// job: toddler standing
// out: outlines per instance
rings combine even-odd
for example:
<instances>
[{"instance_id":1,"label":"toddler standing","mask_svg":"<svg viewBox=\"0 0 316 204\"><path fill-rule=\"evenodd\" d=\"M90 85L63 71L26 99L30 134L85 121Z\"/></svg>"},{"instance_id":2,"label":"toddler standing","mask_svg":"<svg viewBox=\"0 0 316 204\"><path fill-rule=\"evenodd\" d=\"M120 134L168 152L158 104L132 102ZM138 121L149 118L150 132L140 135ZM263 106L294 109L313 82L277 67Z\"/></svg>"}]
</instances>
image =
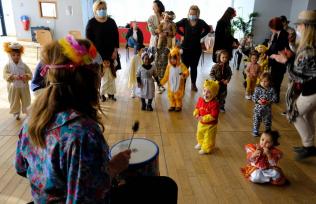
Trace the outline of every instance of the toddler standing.
<instances>
[{"instance_id":1,"label":"toddler standing","mask_svg":"<svg viewBox=\"0 0 316 204\"><path fill-rule=\"evenodd\" d=\"M4 68L3 76L7 83L8 97L10 105L10 111L14 116L16 120L20 120L20 113L27 113L27 108L30 104L31 100L29 86L28 81L32 79L32 73L28 66L22 61L21 56L23 54L24 48L21 44L17 43L4 43L4 50L8 53L9 57L9 63L6 64Z\"/></svg>"},{"instance_id":2,"label":"toddler standing","mask_svg":"<svg viewBox=\"0 0 316 204\"><path fill-rule=\"evenodd\" d=\"M258 76L260 76L261 69L259 64L257 63L259 58L258 53L257 51L252 51L254 52L251 52L249 57L251 62L247 63L247 66L245 70L246 76L247 74L246 81L246 93L245 97L247 100L251 100L251 97L254 91L257 81Z\"/></svg>"},{"instance_id":3,"label":"toddler standing","mask_svg":"<svg viewBox=\"0 0 316 204\"><path fill-rule=\"evenodd\" d=\"M272 87L271 86L271 76L269 73L265 72L260 77L260 85L257 86L254 93L252 97L253 102L255 102L253 120L253 136L256 136L255 137L259 136L259 129L261 120L263 120L263 122L265 126L265 130L267 131L271 130L272 123L271 104L276 102L277 101L277 97L276 93Z\"/></svg>"},{"instance_id":4,"label":"toddler standing","mask_svg":"<svg viewBox=\"0 0 316 204\"><path fill-rule=\"evenodd\" d=\"M220 110L221 112L225 112L225 101L227 94L227 86L231 78L232 74L231 67L230 69L229 62L229 53L225 50L219 50L217 54L217 63L213 66L211 71L210 74L211 79L214 80L219 81L219 88L218 95L217 95L220 105Z\"/></svg>"},{"instance_id":5,"label":"toddler standing","mask_svg":"<svg viewBox=\"0 0 316 204\"><path fill-rule=\"evenodd\" d=\"M109 99L113 101L116 101L116 99L114 96L114 95L116 92L115 80L116 76L116 70L113 63L112 64L110 59L105 59L103 62L103 66L101 76L102 74L101 85L101 101L103 102L107 100L107 99L105 96L105 94L107 94Z\"/></svg>"}]
</instances>

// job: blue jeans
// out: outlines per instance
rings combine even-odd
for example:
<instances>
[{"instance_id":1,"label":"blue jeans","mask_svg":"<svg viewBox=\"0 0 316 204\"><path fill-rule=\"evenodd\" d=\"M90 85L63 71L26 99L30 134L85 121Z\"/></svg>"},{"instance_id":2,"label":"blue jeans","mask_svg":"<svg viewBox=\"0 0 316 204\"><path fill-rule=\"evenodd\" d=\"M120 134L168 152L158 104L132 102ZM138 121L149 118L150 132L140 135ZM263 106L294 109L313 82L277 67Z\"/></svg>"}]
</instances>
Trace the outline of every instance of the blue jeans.
<instances>
[{"instance_id":1,"label":"blue jeans","mask_svg":"<svg viewBox=\"0 0 316 204\"><path fill-rule=\"evenodd\" d=\"M131 36L132 37L129 37L127 42L128 46L134 48L134 54L138 54L137 53L138 42Z\"/></svg>"}]
</instances>

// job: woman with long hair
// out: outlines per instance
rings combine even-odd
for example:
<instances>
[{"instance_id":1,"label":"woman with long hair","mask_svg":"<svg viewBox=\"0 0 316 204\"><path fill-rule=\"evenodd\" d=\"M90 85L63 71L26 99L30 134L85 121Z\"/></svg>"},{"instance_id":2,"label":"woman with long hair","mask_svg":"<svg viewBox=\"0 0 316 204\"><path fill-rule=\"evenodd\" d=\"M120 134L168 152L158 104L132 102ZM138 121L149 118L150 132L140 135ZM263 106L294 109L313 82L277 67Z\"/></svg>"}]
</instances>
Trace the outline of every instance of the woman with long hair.
<instances>
[{"instance_id":1,"label":"woman with long hair","mask_svg":"<svg viewBox=\"0 0 316 204\"><path fill-rule=\"evenodd\" d=\"M293 123L297 130L301 138L302 143L302 147L294 147L294 150L297 154L296 158L300 160L312 156L316 156L315 137L315 124L314 115L316 111L316 10L305 10L299 14L297 22L297 32L300 38L298 47L296 50L296 57L288 49L278 54L272 55L271 57L280 63L287 63L290 82L288 88L286 96L287 114L289 121Z\"/></svg>"},{"instance_id":2,"label":"woman with long hair","mask_svg":"<svg viewBox=\"0 0 316 204\"><path fill-rule=\"evenodd\" d=\"M238 40L233 37L231 29L231 20L236 16L236 12L234 8L230 7L228 7L221 18L220 19L217 23L215 31L215 41L213 51L213 62L216 63L217 55L216 51L225 49L229 54L229 60L230 60L232 56L232 52L233 48L238 47Z\"/></svg>"},{"instance_id":3,"label":"woman with long hair","mask_svg":"<svg viewBox=\"0 0 316 204\"><path fill-rule=\"evenodd\" d=\"M109 147L103 135L104 125L103 115L99 103L100 65L94 63L97 53L96 49L89 40L75 40L71 35L58 41L54 41L43 48L41 61L45 64L41 71L41 75L46 77L48 85L39 94L32 107L29 119L26 119L20 132L17 147L15 164L17 173L22 176L26 177L30 180L32 195L34 203L127 203L125 198L133 203L144 203L145 196L160 197L161 203L166 203L163 196L156 196L160 193L172 199L172 203L176 203L177 197L177 187L174 181L166 177L136 177L118 187L114 187L113 182L118 175L128 167L131 151L125 150L110 158L109 153ZM156 187L163 186L161 190Z\"/></svg>"},{"instance_id":4,"label":"woman with long hair","mask_svg":"<svg viewBox=\"0 0 316 204\"><path fill-rule=\"evenodd\" d=\"M204 37L210 32L210 28L204 20L200 19L200 10L198 6L192 5L189 9L187 18L183 18L183 19L176 23L177 28L177 32L184 37L181 46L183 52L182 55L182 62L187 66L185 67L190 68L191 84L191 91L198 91L196 86L197 72L197 68L202 51L200 40Z\"/></svg>"}]
</instances>

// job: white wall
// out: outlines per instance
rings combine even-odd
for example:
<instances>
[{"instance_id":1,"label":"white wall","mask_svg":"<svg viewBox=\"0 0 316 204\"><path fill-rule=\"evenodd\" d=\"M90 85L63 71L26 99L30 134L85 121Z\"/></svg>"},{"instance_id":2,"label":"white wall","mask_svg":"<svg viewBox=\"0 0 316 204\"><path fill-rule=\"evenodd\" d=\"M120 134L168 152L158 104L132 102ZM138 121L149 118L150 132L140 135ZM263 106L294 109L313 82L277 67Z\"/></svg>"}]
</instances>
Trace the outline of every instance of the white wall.
<instances>
[{"instance_id":1,"label":"white wall","mask_svg":"<svg viewBox=\"0 0 316 204\"><path fill-rule=\"evenodd\" d=\"M66 35L69 30L79 30L83 33L84 29L82 17L83 15L82 13L81 0L57 0L57 19L50 19L40 18L38 4L38 0L12 0L12 5L14 16L14 20L16 31L16 37L19 39L26 39L31 40L31 31L24 31L22 25L20 21L20 15L28 15L30 18L30 26L34 27L35 26L46 26L51 28L53 35L54 39L60 38ZM67 15L66 9L70 6L72 7L73 15Z\"/></svg>"},{"instance_id":2,"label":"white wall","mask_svg":"<svg viewBox=\"0 0 316 204\"><path fill-rule=\"evenodd\" d=\"M309 0L308 9L309 10L316 10L316 0Z\"/></svg>"},{"instance_id":3,"label":"white wall","mask_svg":"<svg viewBox=\"0 0 316 204\"><path fill-rule=\"evenodd\" d=\"M255 22L254 25L255 30L254 31L254 39L255 43L261 43L265 40L263 39L269 38L270 34L270 30L268 24L270 19L274 17L278 17L282 15L289 17L291 13L292 6L292 0L255 0L254 12L258 12L260 16ZM297 1L301 2L301 0L293 0L293 1Z\"/></svg>"},{"instance_id":4,"label":"white wall","mask_svg":"<svg viewBox=\"0 0 316 204\"><path fill-rule=\"evenodd\" d=\"M6 30L8 36L15 36L16 34L15 26L14 21L14 17L12 7L11 0L2 0L3 12L5 22Z\"/></svg>"},{"instance_id":5,"label":"white wall","mask_svg":"<svg viewBox=\"0 0 316 204\"><path fill-rule=\"evenodd\" d=\"M234 4L233 6L235 9L238 17L241 17L247 21L249 20L249 14L253 12L254 8L254 6L255 0L234 0ZM235 33L235 38L239 39L243 37L243 33L239 31L238 31L236 32Z\"/></svg>"},{"instance_id":6,"label":"white wall","mask_svg":"<svg viewBox=\"0 0 316 204\"><path fill-rule=\"evenodd\" d=\"M290 26L295 27L293 23L297 20L298 15L302 10L306 10L308 6L309 0L293 0L292 5L291 11L291 15L292 16L288 17L290 21ZM316 1L316 0L313 0L315 1Z\"/></svg>"},{"instance_id":7,"label":"white wall","mask_svg":"<svg viewBox=\"0 0 316 204\"><path fill-rule=\"evenodd\" d=\"M201 13L200 18L206 21L207 24L211 24L215 28L217 22L227 8L232 5L232 0L162 0L166 10L171 10L175 12L176 16L175 22L182 19L187 17L188 12L190 5L198 5L200 9ZM118 26L124 26L131 21L135 20L140 21L148 21L149 16L153 14L152 5L154 0L106 0L108 7L108 13L113 17L116 22Z\"/></svg>"}]
</instances>

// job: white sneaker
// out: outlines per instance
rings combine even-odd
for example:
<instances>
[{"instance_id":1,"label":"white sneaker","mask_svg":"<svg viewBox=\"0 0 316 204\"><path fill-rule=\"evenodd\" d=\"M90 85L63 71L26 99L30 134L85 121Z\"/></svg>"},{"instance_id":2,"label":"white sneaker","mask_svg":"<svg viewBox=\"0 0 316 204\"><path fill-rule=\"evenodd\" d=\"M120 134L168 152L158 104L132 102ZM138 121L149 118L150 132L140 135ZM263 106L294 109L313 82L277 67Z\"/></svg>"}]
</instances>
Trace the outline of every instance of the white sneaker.
<instances>
[{"instance_id":1,"label":"white sneaker","mask_svg":"<svg viewBox=\"0 0 316 204\"><path fill-rule=\"evenodd\" d=\"M162 86L161 85L158 89L158 93L161 94L165 91L165 88Z\"/></svg>"},{"instance_id":2,"label":"white sneaker","mask_svg":"<svg viewBox=\"0 0 316 204\"><path fill-rule=\"evenodd\" d=\"M14 113L14 117L16 120L20 120L20 113Z\"/></svg>"},{"instance_id":3,"label":"white sneaker","mask_svg":"<svg viewBox=\"0 0 316 204\"><path fill-rule=\"evenodd\" d=\"M197 150L200 150L201 149L201 145L199 144L197 144L193 147Z\"/></svg>"},{"instance_id":4,"label":"white sneaker","mask_svg":"<svg viewBox=\"0 0 316 204\"><path fill-rule=\"evenodd\" d=\"M245 95L245 99L250 100L251 100L251 96L249 95Z\"/></svg>"},{"instance_id":5,"label":"white sneaker","mask_svg":"<svg viewBox=\"0 0 316 204\"><path fill-rule=\"evenodd\" d=\"M203 150L201 148L201 151L200 149L198 153L201 155L208 154Z\"/></svg>"}]
</instances>

